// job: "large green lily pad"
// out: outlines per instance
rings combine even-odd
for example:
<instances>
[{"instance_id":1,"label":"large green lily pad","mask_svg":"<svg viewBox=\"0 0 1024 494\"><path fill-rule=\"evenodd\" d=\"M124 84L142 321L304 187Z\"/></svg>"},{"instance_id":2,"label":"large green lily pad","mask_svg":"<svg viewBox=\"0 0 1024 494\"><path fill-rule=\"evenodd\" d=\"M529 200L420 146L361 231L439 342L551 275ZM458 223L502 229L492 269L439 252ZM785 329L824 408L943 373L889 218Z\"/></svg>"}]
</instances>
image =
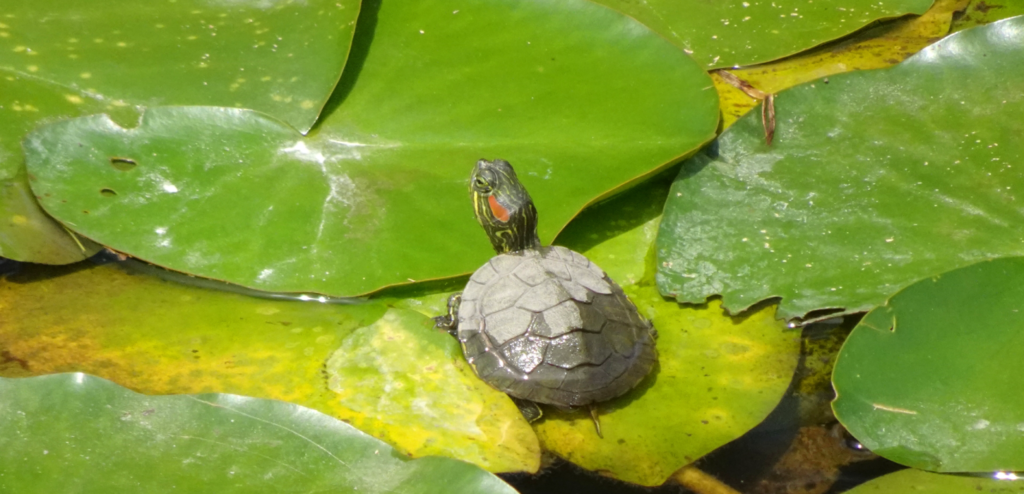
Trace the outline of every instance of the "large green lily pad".
<instances>
[{"instance_id":1,"label":"large green lily pad","mask_svg":"<svg viewBox=\"0 0 1024 494\"><path fill-rule=\"evenodd\" d=\"M866 315L843 346L832 377L838 395L832 406L839 421L870 450L894 461L917 468L943 472L1024 470L1024 397L1018 392L1024 367L1017 351L1024 343L1024 258L1016 257L982 262L925 279L903 290Z\"/></svg>"},{"instance_id":2,"label":"large green lily pad","mask_svg":"<svg viewBox=\"0 0 1024 494\"><path fill-rule=\"evenodd\" d=\"M77 244L66 230L41 210L29 186L20 140L27 132L43 122L65 116L77 116L103 110L105 104L83 93L0 69L0 256L20 261L50 264L65 264L78 261L95 252L98 247L83 238Z\"/></svg>"},{"instance_id":3,"label":"large green lily pad","mask_svg":"<svg viewBox=\"0 0 1024 494\"><path fill-rule=\"evenodd\" d=\"M311 291L334 295L359 295L383 286L473 271L493 252L473 216L467 190L468 176L476 159L502 157L513 162L541 212L540 234L547 241L590 200L683 156L712 137L717 120L717 97L708 76L688 57L638 23L587 1L543 2L434 0L412 4L367 2L355 42L353 60L341 84L336 104L309 139L255 112L196 107L151 109L137 128L125 129L99 116L53 124L29 136L26 145L29 166L44 209L79 232L112 248L173 269L270 291ZM126 172L111 163L126 158L137 164Z\"/></svg>"},{"instance_id":4,"label":"large green lily pad","mask_svg":"<svg viewBox=\"0 0 1024 494\"><path fill-rule=\"evenodd\" d=\"M516 491L491 474L460 461L436 457L410 460L379 441L338 420L306 408L284 402L221 394L189 396L143 396L103 379L79 373L20 379L0 379L0 436L4 437L4 447L0 451L0 491L28 493L66 492L72 485L75 492L290 492L430 493L435 492L512 493Z\"/></svg>"},{"instance_id":5,"label":"large green lily pad","mask_svg":"<svg viewBox=\"0 0 1024 494\"><path fill-rule=\"evenodd\" d=\"M780 315L789 318L827 307L851 313L866 310L916 279L986 258L1024 253L1023 231L1016 199L1024 185L1022 165L1024 122L1018 117L1024 110L1024 18L1016 17L952 35L892 68L839 75L780 93L775 100L778 121L774 145L766 147L759 114L750 113L721 135L717 147L686 162L669 196L658 240L659 289L684 301L701 301L712 294L722 294L725 306L734 313L768 297L781 297Z\"/></svg>"},{"instance_id":6,"label":"large green lily pad","mask_svg":"<svg viewBox=\"0 0 1024 494\"><path fill-rule=\"evenodd\" d=\"M292 402L357 424L391 421L388 409L374 415L363 409L357 413L330 389L326 363L352 334L367 334L366 328L386 314L386 307L375 303L344 305L262 299L176 284L141 275L130 275L111 265L78 265L57 268L36 266L0 280L0 376L15 377L79 371L101 376L140 392L152 394L181 394L223 392ZM493 471L536 470L538 461L537 440L514 407L504 396L479 394L480 414L441 408L401 416L404 422L387 431L366 429L411 456L440 455L461 459ZM451 360L438 359L435 373L448 379L438 387L471 387L477 378L463 375ZM461 436L442 430L425 433L438 421L447 421L451 427L465 429ZM408 406L420 396L410 393L391 396L401 406ZM365 387L366 396L381 396L385 390ZM412 360L419 362L438 357L436 352ZM389 328L385 320L375 328Z\"/></svg>"},{"instance_id":7,"label":"large green lily pad","mask_svg":"<svg viewBox=\"0 0 1024 494\"><path fill-rule=\"evenodd\" d=\"M1024 492L1024 483L1017 481L1015 475L1005 474L1004 478L982 477L940 474L911 469L907 469L885 475L862 484L846 492L850 494L959 494L973 492L994 492L1010 494Z\"/></svg>"},{"instance_id":8,"label":"large green lily pad","mask_svg":"<svg viewBox=\"0 0 1024 494\"><path fill-rule=\"evenodd\" d=\"M339 79L349 51L360 4L358 0L258 1L254 2L186 0L153 3L128 0L6 0L0 20L0 69L54 83L73 91L79 90L97 97L110 106L203 105L246 107L266 112L305 132L312 126Z\"/></svg>"},{"instance_id":9,"label":"large green lily pad","mask_svg":"<svg viewBox=\"0 0 1024 494\"><path fill-rule=\"evenodd\" d=\"M932 0L797 0L722 0L711 2L704 0L594 0L639 20L684 50L708 68L743 66L766 62L802 51L851 33L877 20L910 14L922 14L932 4Z\"/></svg>"}]
</instances>

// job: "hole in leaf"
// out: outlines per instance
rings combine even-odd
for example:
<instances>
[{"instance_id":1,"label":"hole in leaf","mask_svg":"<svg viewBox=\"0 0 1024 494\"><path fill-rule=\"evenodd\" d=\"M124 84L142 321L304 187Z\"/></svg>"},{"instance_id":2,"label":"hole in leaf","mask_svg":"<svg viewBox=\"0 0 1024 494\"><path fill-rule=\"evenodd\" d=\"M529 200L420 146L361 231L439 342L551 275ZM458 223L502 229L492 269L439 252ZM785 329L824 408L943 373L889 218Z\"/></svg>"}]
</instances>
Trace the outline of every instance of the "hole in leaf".
<instances>
[{"instance_id":1,"label":"hole in leaf","mask_svg":"<svg viewBox=\"0 0 1024 494\"><path fill-rule=\"evenodd\" d=\"M110 160L111 164L117 169L121 171L128 171L134 168L138 163L134 160L129 158L119 157L111 157Z\"/></svg>"},{"instance_id":2,"label":"hole in leaf","mask_svg":"<svg viewBox=\"0 0 1024 494\"><path fill-rule=\"evenodd\" d=\"M117 192L112 189L108 188L105 188L100 191L101 195L102 195L106 197L113 197L117 195Z\"/></svg>"}]
</instances>

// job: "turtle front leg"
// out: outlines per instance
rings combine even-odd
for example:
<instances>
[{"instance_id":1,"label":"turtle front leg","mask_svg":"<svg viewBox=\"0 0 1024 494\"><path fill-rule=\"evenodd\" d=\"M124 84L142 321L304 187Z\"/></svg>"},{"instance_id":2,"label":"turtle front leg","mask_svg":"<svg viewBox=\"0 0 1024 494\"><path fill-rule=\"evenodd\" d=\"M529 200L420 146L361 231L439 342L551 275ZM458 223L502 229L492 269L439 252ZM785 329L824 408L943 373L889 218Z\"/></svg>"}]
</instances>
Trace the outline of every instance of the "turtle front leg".
<instances>
[{"instance_id":1,"label":"turtle front leg","mask_svg":"<svg viewBox=\"0 0 1024 494\"><path fill-rule=\"evenodd\" d=\"M458 319L458 312L461 301L461 291L450 295L447 302L447 315L438 316L434 318L435 327L446 330L454 337L457 335Z\"/></svg>"}]
</instances>

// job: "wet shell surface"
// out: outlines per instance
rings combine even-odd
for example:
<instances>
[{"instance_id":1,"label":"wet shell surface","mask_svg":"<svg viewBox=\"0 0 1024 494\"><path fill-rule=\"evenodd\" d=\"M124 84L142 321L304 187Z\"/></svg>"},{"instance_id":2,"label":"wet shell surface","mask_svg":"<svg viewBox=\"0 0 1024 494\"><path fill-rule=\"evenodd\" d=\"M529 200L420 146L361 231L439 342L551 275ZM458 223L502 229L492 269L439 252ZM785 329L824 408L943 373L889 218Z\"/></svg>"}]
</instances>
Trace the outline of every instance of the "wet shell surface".
<instances>
[{"instance_id":1,"label":"wet shell surface","mask_svg":"<svg viewBox=\"0 0 1024 494\"><path fill-rule=\"evenodd\" d=\"M540 249L497 255L473 274L463 293L458 315L458 336L468 362L483 380L514 397L559 406L582 406L615 398L635 387L650 371L657 358L651 324L639 315L620 287L584 256L559 245Z\"/></svg>"}]
</instances>

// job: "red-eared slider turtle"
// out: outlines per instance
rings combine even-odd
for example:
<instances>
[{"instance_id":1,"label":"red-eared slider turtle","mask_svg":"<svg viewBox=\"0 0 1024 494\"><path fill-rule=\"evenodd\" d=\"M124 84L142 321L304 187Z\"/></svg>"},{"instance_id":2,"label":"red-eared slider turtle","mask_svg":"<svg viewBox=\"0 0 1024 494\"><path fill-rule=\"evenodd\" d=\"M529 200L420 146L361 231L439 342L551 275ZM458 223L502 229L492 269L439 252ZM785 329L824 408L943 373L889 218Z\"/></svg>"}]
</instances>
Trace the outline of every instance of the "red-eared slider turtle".
<instances>
[{"instance_id":1,"label":"red-eared slider turtle","mask_svg":"<svg viewBox=\"0 0 1024 494\"><path fill-rule=\"evenodd\" d=\"M482 380L522 402L544 403L561 407L587 406L620 396L636 386L649 372L656 361L655 332L618 285L584 256L561 246L542 247L537 232L537 213L531 198L508 162L498 159L493 161L479 160L471 175L471 189L476 218L486 231L497 254L473 274L463 292L449 299L449 315L438 318L438 325L451 331L460 341L467 361ZM528 408L523 410L528 419L532 416Z\"/></svg>"}]
</instances>

